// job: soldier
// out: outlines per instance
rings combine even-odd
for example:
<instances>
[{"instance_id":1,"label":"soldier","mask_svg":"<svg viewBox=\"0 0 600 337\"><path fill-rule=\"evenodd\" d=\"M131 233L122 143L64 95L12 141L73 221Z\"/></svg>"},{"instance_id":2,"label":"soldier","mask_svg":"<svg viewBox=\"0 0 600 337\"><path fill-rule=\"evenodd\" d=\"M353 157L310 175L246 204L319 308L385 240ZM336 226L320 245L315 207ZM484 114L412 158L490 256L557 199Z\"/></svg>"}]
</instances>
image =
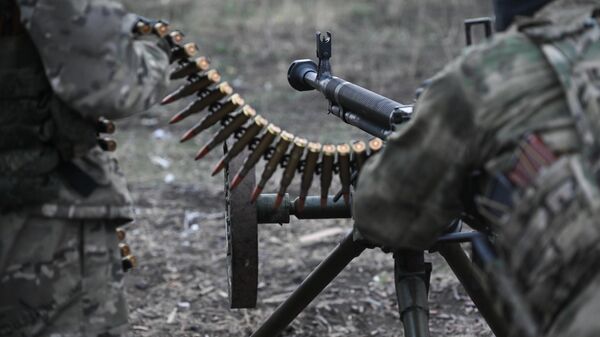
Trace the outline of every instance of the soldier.
<instances>
[{"instance_id":1,"label":"soldier","mask_svg":"<svg viewBox=\"0 0 600 337\"><path fill-rule=\"evenodd\" d=\"M478 216L474 223L492 230L501 257L539 330L546 336L600 336L600 321L596 318L600 305L600 193L598 186L600 138L600 12L597 0L589 1L558 0L552 1L496 0L495 4L497 29L504 30L513 22L513 26L486 43L469 49L432 79L417 101L414 119L390 137L383 152L365 165L358 183L354 206L356 228L363 237L374 244L391 250L408 249L423 250L430 247L451 221L466 213Z\"/></svg>"},{"instance_id":2,"label":"soldier","mask_svg":"<svg viewBox=\"0 0 600 337\"><path fill-rule=\"evenodd\" d=\"M132 219L131 199L116 161L98 146L96 124L99 117L121 118L147 109L165 93L170 53L166 41L150 34L136 36L132 30L139 18L126 12L119 3L109 0L1 0L0 5L0 336L120 336L127 332L127 309L123 291L121 259L114 228Z\"/></svg>"}]
</instances>

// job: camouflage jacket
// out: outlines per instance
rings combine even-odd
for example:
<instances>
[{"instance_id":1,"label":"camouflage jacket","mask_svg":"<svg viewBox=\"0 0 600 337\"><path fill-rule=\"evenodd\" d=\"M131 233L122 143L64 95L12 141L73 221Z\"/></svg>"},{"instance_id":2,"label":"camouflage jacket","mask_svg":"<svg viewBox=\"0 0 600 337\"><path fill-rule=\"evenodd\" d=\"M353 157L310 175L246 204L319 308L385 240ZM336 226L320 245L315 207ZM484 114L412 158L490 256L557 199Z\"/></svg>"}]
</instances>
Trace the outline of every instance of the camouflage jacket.
<instances>
[{"instance_id":1,"label":"camouflage jacket","mask_svg":"<svg viewBox=\"0 0 600 337\"><path fill-rule=\"evenodd\" d=\"M99 117L118 119L146 110L164 94L168 83L168 55L158 38L152 36L136 37L132 34L132 28L137 19L136 15L126 12L118 2L110 0L36 0L32 1L18 0L22 22L42 61L45 74L53 92L63 104L86 120L93 122ZM96 146L85 153L75 156L72 163L92 178L98 186L90 196L83 197L69 187L56 173L50 173L48 179L58 183L58 197L36 204L26 206L27 211L44 216L78 218L109 218L132 219L131 200L123 177L114 158ZM8 160L5 166L12 167L19 156L25 156L26 152L2 156L1 160Z\"/></svg>"},{"instance_id":2,"label":"camouflage jacket","mask_svg":"<svg viewBox=\"0 0 600 337\"><path fill-rule=\"evenodd\" d=\"M481 212L483 222L497 233L502 254L538 320L545 329L560 310L594 275L589 273L599 270L597 248L600 242L600 232L595 224L598 217L598 183L585 172L586 159L581 156L581 142L560 82L540 47L515 27L506 33L498 34L488 42L468 49L434 78L417 101L414 119L390 137L382 153L368 162L361 173L354 200L353 212L358 230L369 242L392 249L428 249L454 218L460 218L473 200ZM486 193L499 173L507 173L515 163L515 154L529 135L536 135L558 159L541 173L529 187L514 189L509 203L505 205L491 199ZM542 10L536 20L553 22L559 30L591 16L595 1L589 1L589 5L575 5L569 0L557 0ZM473 180L473 172L482 172L481 178ZM596 41L590 49L600 50L600 43ZM488 205L496 206L495 211L485 212ZM600 53L596 53L595 62L600 61Z\"/></svg>"}]
</instances>

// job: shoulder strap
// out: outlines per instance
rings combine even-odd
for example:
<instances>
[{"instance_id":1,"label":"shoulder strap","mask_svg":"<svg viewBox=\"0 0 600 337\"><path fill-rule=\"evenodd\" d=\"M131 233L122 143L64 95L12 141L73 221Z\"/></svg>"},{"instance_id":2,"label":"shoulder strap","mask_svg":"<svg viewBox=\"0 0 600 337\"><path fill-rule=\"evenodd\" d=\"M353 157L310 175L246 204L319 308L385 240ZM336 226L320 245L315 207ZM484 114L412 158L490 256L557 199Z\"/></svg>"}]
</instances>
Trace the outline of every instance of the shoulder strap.
<instances>
[{"instance_id":1,"label":"shoulder strap","mask_svg":"<svg viewBox=\"0 0 600 337\"><path fill-rule=\"evenodd\" d=\"M568 106L583 144L584 155L595 162L599 158L598 151L600 147L598 140L600 133L600 111L597 106L600 98L600 88L596 88L594 83L600 81L600 60L585 60L584 58L589 47L600 42L600 26L596 18L590 17L582 23L576 31L572 30L567 34L557 36L554 29L552 36L544 39L539 29L535 30L534 34L530 35L527 29L522 31L538 45L557 76L564 90Z\"/></svg>"}]
</instances>

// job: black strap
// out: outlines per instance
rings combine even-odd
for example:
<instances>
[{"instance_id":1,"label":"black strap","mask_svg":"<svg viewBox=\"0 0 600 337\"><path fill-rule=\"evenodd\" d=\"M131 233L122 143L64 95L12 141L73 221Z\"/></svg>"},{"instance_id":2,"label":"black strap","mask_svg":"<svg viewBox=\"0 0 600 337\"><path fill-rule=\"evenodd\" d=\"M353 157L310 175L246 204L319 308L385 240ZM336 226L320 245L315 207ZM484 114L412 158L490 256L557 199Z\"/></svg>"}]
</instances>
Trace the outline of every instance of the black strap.
<instances>
[{"instance_id":1,"label":"black strap","mask_svg":"<svg viewBox=\"0 0 600 337\"><path fill-rule=\"evenodd\" d=\"M62 162L59 166L57 170L63 180L74 190L80 195L84 197L89 197L99 185L96 182L93 178L80 168L71 162Z\"/></svg>"}]
</instances>

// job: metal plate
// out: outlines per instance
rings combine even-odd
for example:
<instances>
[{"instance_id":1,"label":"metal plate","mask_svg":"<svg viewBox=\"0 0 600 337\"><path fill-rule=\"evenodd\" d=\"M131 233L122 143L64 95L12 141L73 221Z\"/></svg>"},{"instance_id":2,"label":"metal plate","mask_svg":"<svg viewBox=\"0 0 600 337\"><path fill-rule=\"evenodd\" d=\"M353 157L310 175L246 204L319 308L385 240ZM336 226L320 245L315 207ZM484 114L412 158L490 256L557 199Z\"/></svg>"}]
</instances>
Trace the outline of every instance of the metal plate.
<instances>
[{"instance_id":1,"label":"metal plate","mask_svg":"<svg viewBox=\"0 0 600 337\"><path fill-rule=\"evenodd\" d=\"M255 172L254 168L250 171L241 183L232 192L229 188L230 181L241 166L248 153L243 151L225 167L225 193L228 273L230 308L256 308L258 277L258 232L256 206L249 203L251 194L255 184ZM226 152L226 144L223 148Z\"/></svg>"}]
</instances>

